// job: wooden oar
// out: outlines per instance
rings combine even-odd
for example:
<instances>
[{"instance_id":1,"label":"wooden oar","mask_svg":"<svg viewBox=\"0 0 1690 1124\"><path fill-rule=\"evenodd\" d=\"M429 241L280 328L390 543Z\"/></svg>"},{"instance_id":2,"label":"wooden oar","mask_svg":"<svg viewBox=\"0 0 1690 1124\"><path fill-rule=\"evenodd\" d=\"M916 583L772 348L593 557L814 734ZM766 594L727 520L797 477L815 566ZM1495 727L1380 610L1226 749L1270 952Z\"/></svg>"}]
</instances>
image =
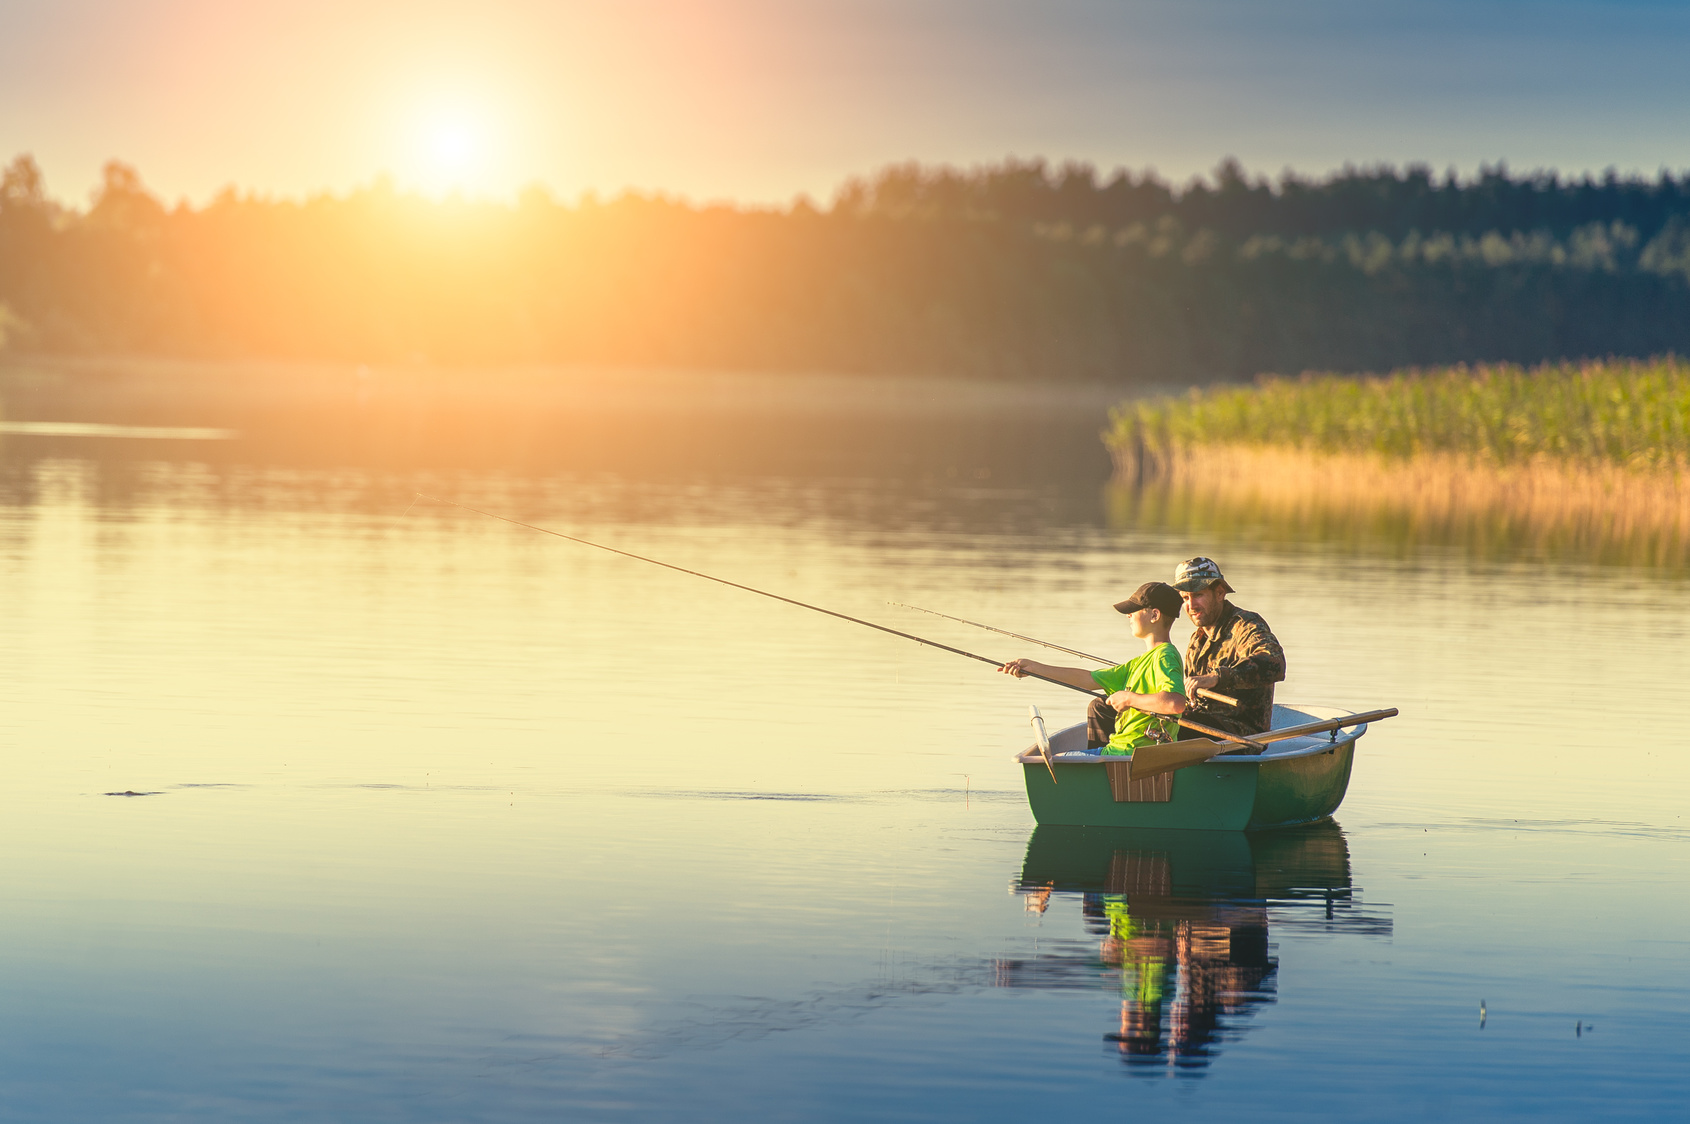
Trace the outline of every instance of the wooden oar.
<instances>
[{"instance_id":1,"label":"wooden oar","mask_svg":"<svg viewBox=\"0 0 1690 1124\"><path fill-rule=\"evenodd\" d=\"M1040 753L1050 773L1053 784L1058 783L1054 769L1050 742L1041 713L1036 706L1030 706L1030 720L1034 730Z\"/></svg>"},{"instance_id":2,"label":"wooden oar","mask_svg":"<svg viewBox=\"0 0 1690 1124\"><path fill-rule=\"evenodd\" d=\"M1396 708L1386 708L1343 717L1339 719L1318 721L1269 731L1253 735L1260 742L1271 742L1363 724L1396 716L1401 712Z\"/></svg>"},{"instance_id":3,"label":"wooden oar","mask_svg":"<svg viewBox=\"0 0 1690 1124\"><path fill-rule=\"evenodd\" d=\"M1253 749L1260 753L1265 749L1264 741L1268 740L1259 735L1260 741L1238 735L1233 735L1205 725L1181 717L1176 720L1180 725L1206 735L1211 738L1226 741L1234 741Z\"/></svg>"},{"instance_id":4,"label":"wooden oar","mask_svg":"<svg viewBox=\"0 0 1690 1124\"><path fill-rule=\"evenodd\" d=\"M1224 750L1220 743L1204 739L1194 739L1169 743L1153 743L1136 747L1128 760L1128 776L1131 781L1143 780L1206 761Z\"/></svg>"},{"instance_id":5,"label":"wooden oar","mask_svg":"<svg viewBox=\"0 0 1690 1124\"><path fill-rule=\"evenodd\" d=\"M1182 755L1176 755L1183 764L1193 763L1225 751L1217 747L1222 743L1206 740L1189 740L1181 742L1142 746L1135 750L1133 760L1137 760L1137 755L1148 749L1166 750L1175 747L1206 747L1201 754L1188 760ZM1182 725L1227 743L1255 749L1259 755L1266 747L1262 742L1226 734L1222 731L1181 718L1177 721ZM1052 780L1056 782L1050 745L1042 717L1036 706L1031 706L1030 711L1039 751L1051 774ZM1151 775L1168 770L1158 765Z\"/></svg>"},{"instance_id":6,"label":"wooden oar","mask_svg":"<svg viewBox=\"0 0 1690 1124\"><path fill-rule=\"evenodd\" d=\"M1231 749L1273 742L1367 723L1398 715L1397 708L1387 708L1344 717L1340 719L1318 721L1256 734L1251 740L1213 731L1201 730L1221 740L1195 740L1138 746L1129 761L1129 777L1135 781L1174 771L1226 753ZM1241 756L1236 760L1249 760Z\"/></svg>"}]
</instances>

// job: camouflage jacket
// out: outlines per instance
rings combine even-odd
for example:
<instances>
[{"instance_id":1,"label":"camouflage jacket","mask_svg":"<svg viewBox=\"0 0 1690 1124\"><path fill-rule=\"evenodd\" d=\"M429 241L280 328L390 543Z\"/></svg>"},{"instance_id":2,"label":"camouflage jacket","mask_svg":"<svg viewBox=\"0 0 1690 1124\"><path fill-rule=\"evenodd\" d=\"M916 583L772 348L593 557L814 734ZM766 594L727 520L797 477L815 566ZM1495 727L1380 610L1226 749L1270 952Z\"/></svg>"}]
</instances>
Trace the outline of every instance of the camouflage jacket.
<instances>
[{"instance_id":1,"label":"camouflage jacket","mask_svg":"<svg viewBox=\"0 0 1690 1124\"><path fill-rule=\"evenodd\" d=\"M1185 654L1186 678L1213 673L1219 678L1212 690L1238 698L1237 708L1192 694L1185 716L1193 721L1235 734L1253 734L1270 729L1275 683L1286 678L1286 662L1281 646L1261 615L1237 607L1225 600L1219 619L1210 629L1194 631Z\"/></svg>"}]
</instances>

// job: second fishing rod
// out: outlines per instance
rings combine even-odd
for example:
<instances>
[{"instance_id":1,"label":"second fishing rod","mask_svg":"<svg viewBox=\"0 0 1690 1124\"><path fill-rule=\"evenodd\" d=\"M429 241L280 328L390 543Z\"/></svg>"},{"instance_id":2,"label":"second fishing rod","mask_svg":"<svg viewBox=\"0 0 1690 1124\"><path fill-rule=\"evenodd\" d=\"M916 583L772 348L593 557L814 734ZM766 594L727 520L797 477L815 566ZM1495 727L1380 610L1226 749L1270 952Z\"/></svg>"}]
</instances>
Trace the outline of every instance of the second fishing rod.
<instances>
[{"instance_id":1,"label":"second fishing rod","mask_svg":"<svg viewBox=\"0 0 1690 1124\"><path fill-rule=\"evenodd\" d=\"M447 499L418 492L414 494L418 499L449 506L530 530L661 567L810 610L906 639L1001 669L1005 662L938 642L924 637L806 602L740 583L512 518ZM1177 716L1179 724L1207 736L1223 741L1245 745L1260 751L1261 745L1252 739L1226 733ZM1090 690L1031 672L1024 672L1026 676L1084 693L1094 698L1106 697L1103 692Z\"/></svg>"},{"instance_id":2,"label":"second fishing rod","mask_svg":"<svg viewBox=\"0 0 1690 1124\"><path fill-rule=\"evenodd\" d=\"M896 602L887 602L894 606L924 613L1028 642L1036 645L1079 657L1086 660L1106 666L1118 666L1120 662L996 627L917 606ZM1204 688L1199 688L1193 693L1235 708L1238 704L1237 698Z\"/></svg>"}]
</instances>

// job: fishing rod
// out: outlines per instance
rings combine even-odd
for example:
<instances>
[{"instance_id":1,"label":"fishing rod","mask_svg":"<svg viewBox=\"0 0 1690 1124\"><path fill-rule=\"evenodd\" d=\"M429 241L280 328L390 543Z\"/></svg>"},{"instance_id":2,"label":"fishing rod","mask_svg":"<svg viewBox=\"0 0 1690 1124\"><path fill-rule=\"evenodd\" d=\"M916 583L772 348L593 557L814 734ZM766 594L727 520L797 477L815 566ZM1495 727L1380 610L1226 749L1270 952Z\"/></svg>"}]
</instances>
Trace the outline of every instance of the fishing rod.
<instances>
[{"instance_id":1,"label":"fishing rod","mask_svg":"<svg viewBox=\"0 0 1690 1124\"><path fill-rule=\"evenodd\" d=\"M414 493L417 498L451 506L493 519L679 572L766 597L880 631L999 668L1004 662L819 606L631 552L521 521L446 499L418 492ZM1246 745L1261 752L1261 744L1249 738L1230 734L1187 720L1182 716L1175 719L1179 724L1216 739ZM1024 670L1020 674L1098 698L1107 697L1105 693L1088 689Z\"/></svg>"},{"instance_id":2,"label":"fishing rod","mask_svg":"<svg viewBox=\"0 0 1690 1124\"><path fill-rule=\"evenodd\" d=\"M700 578L804 608L867 627L999 668L1004 662L833 610L631 552L581 538L438 497L418 492L417 498L455 507L493 519ZM1102 697L1102 693L1025 671L1024 675L1096 697Z\"/></svg>"},{"instance_id":3,"label":"fishing rod","mask_svg":"<svg viewBox=\"0 0 1690 1124\"><path fill-rule=\"evenodd\" d=\"M888 602L895 606L925 613L1011 637L1105 665L1116 666L1119 661L1087 653L985 624L964 619L921 607L900 603ZM1235 708L1238 704L1237 698L1199 687L1194 693Z\"/></svg>"},{"instance_id":4,"label":"fishing rod","mask_svg":"<svg viewBox=\"0 0 1690 1124\"><path fill-rule=\"evenodd\" d=\"M917 606L894 602L887 603L895 606L921 612L986 630L1109 666L1116 666L1120 661L1087 653L985 624L964 619Z\"/></svg>"}]
</instances>

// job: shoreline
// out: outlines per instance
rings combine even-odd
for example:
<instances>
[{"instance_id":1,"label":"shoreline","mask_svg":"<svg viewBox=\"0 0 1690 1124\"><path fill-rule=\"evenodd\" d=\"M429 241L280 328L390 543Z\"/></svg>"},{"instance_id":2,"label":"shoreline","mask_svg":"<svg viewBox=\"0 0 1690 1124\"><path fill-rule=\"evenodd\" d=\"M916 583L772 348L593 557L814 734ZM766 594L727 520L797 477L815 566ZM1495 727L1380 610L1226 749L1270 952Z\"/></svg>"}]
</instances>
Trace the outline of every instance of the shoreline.
<instances>
[{"instance_id":1,"label":"shoreline","mask_svg":"<svg viewBox=\"0 0 1690 1124\"><path fill-rule=\"evenodd\" d=\"M1179 389L1159 384L1141 387L1107 382L974 379L940 375L899 375L579 364L438 365L425 363L363 363L323 360L211 359L116 355L59 356L0 354L0 400L85 395L129 399L188 399L258 403L414 401L565 405L572 408L677 412L741 413L782 412L918 416L1017 411L1048 415L1079 410L1097 414L1100 425L1123 397L1142 398Z\"/></svg>"},{"instance_id":2,"label":"shoreline","mask_svg":"<svg viewBox=\"0 0 1690 1124\"><path fill-rule=\"evenodd\" d=\"M1111 447L1118 486L1161 485L1196 496L1225 495L1231 505L1248 505L1286 514L1370 514L1389 510L1424 524L1445 524L1498 513L1550 530L1613 541L1645 536L1690 539L1690 469L1642 469L1575 463L1540 456L1517 464L1495 465L1470 457L1436 453L1395 459L1378 454L1316 452L1272 446L1219 444L1186 448L1153 459L1140 447Z\"/></svg>"}]
</instances>

